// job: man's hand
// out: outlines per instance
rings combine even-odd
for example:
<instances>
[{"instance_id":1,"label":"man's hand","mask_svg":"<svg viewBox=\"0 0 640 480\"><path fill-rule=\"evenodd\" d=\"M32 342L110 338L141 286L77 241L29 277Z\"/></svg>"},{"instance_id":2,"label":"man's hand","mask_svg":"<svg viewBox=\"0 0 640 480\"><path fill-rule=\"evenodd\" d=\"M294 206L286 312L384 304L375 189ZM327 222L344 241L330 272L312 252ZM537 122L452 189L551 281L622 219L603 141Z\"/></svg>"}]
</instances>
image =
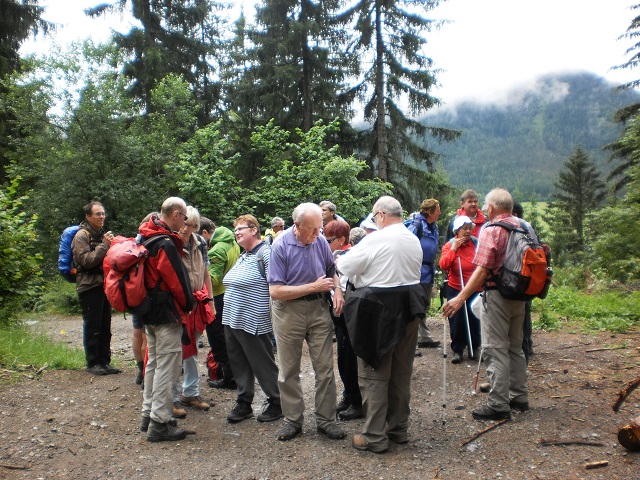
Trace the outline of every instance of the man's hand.
<instances>
[{"instance_id":1,"label":"man's hand","mask_svg":"<svg viewBox=\"0 0 640 480\"><path fill-rule=\"evenodd\" d=\"M336 316L339 316L342 312L344 304L344 299L343 294L340 288L336 288L333 297L332 296L333 309Z\"/></svg>"},{"instance_id":2,"label":"man's hand","mask_svg":"<svg viewBox=\"0 0 640 480\"><path fill-rule=\"evenodd\" d=\"M461 308L465 301L461 299L457 296L447 301L443 307L442 312L443 316L448 317L452 316Z\"/></svg>"},{"instance_id":3,"label":"man's hand","mask_svg":"<svg viewBox=\"0 0 640 480\"><path fill-rule=\"evenodd\" d=\"M109 231L105 233L103 237L103 242L107 244L107 246L110 246L111 243L114 238L113 232Z\"/></svg>"},{"instance_id":4,"label":"man's hand","mask_svg":"<svg viewBox=\"0 0 640 480\"><path fill-rule=\"evenodd\" d=\"M322 276L317 279L313 284L313 292L327 292L331 291L334 287L334 282L333 278Z\"/></svg>"}]
</instances>

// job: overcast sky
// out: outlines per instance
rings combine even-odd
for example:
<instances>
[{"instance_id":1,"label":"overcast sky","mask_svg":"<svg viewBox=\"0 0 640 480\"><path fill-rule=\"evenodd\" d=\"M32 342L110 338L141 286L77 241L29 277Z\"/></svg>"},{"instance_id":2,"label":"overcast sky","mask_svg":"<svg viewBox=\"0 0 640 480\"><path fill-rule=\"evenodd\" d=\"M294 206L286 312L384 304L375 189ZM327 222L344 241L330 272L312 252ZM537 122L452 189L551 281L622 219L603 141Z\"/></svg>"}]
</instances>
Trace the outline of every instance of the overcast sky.
<instances>
[{"instance_id":1,"label":"overcast sky","mask_svg":"<svg viewBox=\"0 0 640 480\"><path fill-rule=\"evenodd\" d=\"M428 34L427 54L443 72L437 77L441 86L431 92L449 105L463 99L493 101L513 87L531 84L538 77L545 74L584 71L592 72L619 84L640 77L640 72L631 70L611 71L611 67L625 62L625 50L631 43L627 40L617 40L631 23L635 13L628 8L635 0L448 0L429 13L429 18L446 19L451 22L438 31ZM62 47L72 41L90 37L97 41L105 41L109 36L110 28L128 32L130 26L128 21L119 17L112 17L107 24L104 20L91 20L84 16L83 9L102 2L90 0L41 0L39 4L46 7L45 19L64 25L56 36L56 40ZM23 52L53 48L41 39L24 45Z\"/></svg>"}]
</instances>

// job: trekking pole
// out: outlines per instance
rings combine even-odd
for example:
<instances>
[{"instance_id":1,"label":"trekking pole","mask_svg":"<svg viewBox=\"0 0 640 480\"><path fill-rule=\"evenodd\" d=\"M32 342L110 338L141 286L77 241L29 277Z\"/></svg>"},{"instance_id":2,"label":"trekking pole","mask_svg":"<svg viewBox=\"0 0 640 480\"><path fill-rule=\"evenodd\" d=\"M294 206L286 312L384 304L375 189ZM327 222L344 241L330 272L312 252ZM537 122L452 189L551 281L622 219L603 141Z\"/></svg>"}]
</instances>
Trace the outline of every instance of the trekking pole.
<instances>
[{"instance_id":1,"label":"trekking pole","mask_svg":"<svg viewBox=\"0 0 640 480\"><path fill-rule=\"evenodd\" d=\"M472 358L474 354L471 337L469 317L468 318L467 304L466 299L463 306L464 312L466 322L469 353ZM460 257L458 255L458 262L459 272L461 284L462 289L466 288L465 287L462 270L461 261Z\"/></svg>"},{"instance_id":2,"label":"trekking pole","mask_svg":"<svg viewBox=\"0 0 640 480\"><path fill-rule=\"evenodd\" d=\"M444 430L446 423L446 402L447 366L447 338L446 327L447 319L443 316L443 374L442 400L442 409L443 407L442 416L442 426Z\"/></svg>"}]
</instances>

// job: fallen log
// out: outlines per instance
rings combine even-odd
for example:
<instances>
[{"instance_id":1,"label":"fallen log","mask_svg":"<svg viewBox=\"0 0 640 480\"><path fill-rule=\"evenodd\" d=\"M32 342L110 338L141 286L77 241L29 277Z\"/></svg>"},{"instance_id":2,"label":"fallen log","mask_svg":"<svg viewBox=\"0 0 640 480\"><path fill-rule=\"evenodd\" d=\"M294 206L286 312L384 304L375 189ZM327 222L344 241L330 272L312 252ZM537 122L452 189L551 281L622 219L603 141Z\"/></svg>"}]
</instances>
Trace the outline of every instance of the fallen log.
<instances>
[{"instance_id":1,"label":"fallen log","mask_svg":"<svg viewBox=\"0 0 640 480\"><path fill-rule=\"evenodd\" d=\"M640 417L637 417L628 424L620 428L618 432L618 440L621 445L626 449L630 451L640 451Z\"/></svg>"},{"instance_id":2,"label":"fallen log","mask_svg":"<svg viewBox=\"0 0 640 480\"><path fill-rule=\"evenodd\" d=\"M587 353L603 351L615 350L622 349L626 349L631 347L625 346L618 346L616 347L606 347L593 349L589 349L585 351Z\"/></svg>"},{"instance_id":3,"label":"fallen log","mask_svg":"<svg viewBox=\"0 0 640 480\"><path fill-rule=\"evenodd\" d=\"M598 446L605 446L605 443L578 439L574 440L568 440L552 439L548 440L540 439L538 443L543 446L556 446L575 445Z\"/></svg>"},{"instance_id":4,"label":"fallen log","mask_svg":"<svg viewBox=\"0 0 640 480\"><path fill-rule=\"evenodd\" d=\"M469 443L473 441L482 435L503 424L508 421L510 420L508 419L503 419L478 432L471 437L460 445L460 447L463 447Z\"/></svg>"},{"instance_id":5,"label":"fallen log","mask_svg":"<svg viewBox=\"0 0 640 480\"><path fill-rule=\"evenodd\" d=\"M0 463L0 467L12 470L27 470L31 467L30 466L26 466L10 464L6 464L2 463L1 465Z\"/></svg>"},{"instance_id":6,"label":"fallen log","mask_svg":"<svg viewBox=\"0 0 640 480\"><path fill-rule=\"evenodd\" d=\"M627 384L618 394L616 401L612 405L613 411L617 413L630 394L637 388L640 386L640 376Z\"/></svg>"}]
</instances>

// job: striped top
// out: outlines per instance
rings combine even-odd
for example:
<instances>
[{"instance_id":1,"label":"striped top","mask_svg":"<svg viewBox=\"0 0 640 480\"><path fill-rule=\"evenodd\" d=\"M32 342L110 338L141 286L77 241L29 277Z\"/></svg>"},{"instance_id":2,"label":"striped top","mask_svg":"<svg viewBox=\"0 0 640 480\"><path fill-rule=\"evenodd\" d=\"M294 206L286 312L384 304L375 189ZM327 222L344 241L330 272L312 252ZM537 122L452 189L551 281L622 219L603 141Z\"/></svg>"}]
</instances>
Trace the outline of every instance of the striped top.
<instances>
[{"instance_id":1,"label":"striped top","mask_svg":"<svg viewBox=\"0 0 640 480\"><path fill-rule=\"evenodd\" d=\"M270 302L269 287L265 279L260 272L256 254L264 242L260 242L251 252L244 252L224 277L223 282L225 287L223 316L222 323L236 329L240 329L254 335L266 334L272 331L272 327L270 315ZM270 253L270 249L267 245L263 252L265 268L268 272Z\"/></svg>"}]
</instances>

